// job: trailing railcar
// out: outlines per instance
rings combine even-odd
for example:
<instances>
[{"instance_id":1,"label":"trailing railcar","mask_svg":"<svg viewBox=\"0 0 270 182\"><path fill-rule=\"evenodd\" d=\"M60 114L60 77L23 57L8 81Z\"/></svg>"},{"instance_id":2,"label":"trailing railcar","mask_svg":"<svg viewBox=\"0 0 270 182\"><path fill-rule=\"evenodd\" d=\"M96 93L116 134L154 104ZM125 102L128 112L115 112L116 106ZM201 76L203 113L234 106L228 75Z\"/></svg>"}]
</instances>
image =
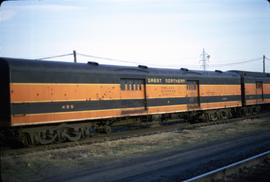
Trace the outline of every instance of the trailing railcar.
<instances>
[{"instance_id":1,"label":"trailing railcar","mask_svg":"<svg viewBox=\"0 0 270 182\"><path fill-rule=\"evenodd\" d=\"M266 105L270 103L270 74L268 73L251 72L243 71L231 71L229 72L234 72L239 74L241 76L242 92L242 103L243 107L252 108L251 106L261 106Z\"/></svg>"},{"instance_id":2,"label":"trailing railcar","mask_svg":"<svg viewBox=\"0 0 270 182\"><path fill-rule=\"evenodd\" d=\"M56 141L69 140L74 141L89 135L97 129L109 132L111 125L121 123L123 119L129 120L131 119L144 121L177 119L183 117L191 119L198 118L209 120L215 120L219 118L228 118L242 106L241 85L241 77L238 72L204 71L197 71L185 69L171 69L149 68L145 66L132 67L124 66L100 65L94 62L82 63L72 63L4 58L0 58L1 74L0 109L1 107L0 125L15 129L16 133L24 143L48 144Z\"/></svg>"}]
</instances>

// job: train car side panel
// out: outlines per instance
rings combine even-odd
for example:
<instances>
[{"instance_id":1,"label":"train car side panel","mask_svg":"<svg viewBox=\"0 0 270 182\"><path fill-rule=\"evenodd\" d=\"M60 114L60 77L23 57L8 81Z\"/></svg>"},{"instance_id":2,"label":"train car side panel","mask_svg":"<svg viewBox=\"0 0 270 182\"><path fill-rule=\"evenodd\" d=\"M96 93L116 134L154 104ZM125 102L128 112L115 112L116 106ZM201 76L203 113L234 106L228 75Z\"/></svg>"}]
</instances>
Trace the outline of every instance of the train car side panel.
<instances>
[{"instance_id":1,"label":"train car side panel","mask_svg":"<svg viewBox=\"0 0 270 182\"><path fill-rule=\"evenodd\" d=\"M262 78L258 78L254 77L255 78L245 78L245 93L246 105L253 105L266 104L270 103L270 88L269 79Z\"/></svg>"},{"instance_id":2,"label":"train car side panel","mask_svg":"<svg viewBox=\"0 0 270 182\"><path fill-rule=\"evenodd\" d=\"M11 114L13 126L25 125L46 124L100 119L133 116L138 116L167 113L185 112L187 111L217 109L241 106L241 99L240 76L234 74L228 73L202 72L177 70L157 69L141 70L141 68L112 66L102 66L83 64L64 63L54 62L42 62L14 60L10 61L11 68L11 106L12 110Z\"/></svg>"},{"instance_id":3,"label":"train car side panel","mask_svg":"<svg viewBox=\"0 0 270 182\"><path fill-rule=\"evenodd\" d=\"M256 105L257 103L256 87L256 84L253 82L254 83L250 82L246 82L245 80L245 93L246 105Z\"/></svg>"},{"instance_id":4,"label":"train car side panel","mask_svg":"<svg viewBox=\"0 0 270 182\"><path fill-rule=\"evenodd\" d=\"M147 101L148 110L149 114L159 113L174 112L183 112L187 111L186 98L186 84L182 83L176 84L169 83L167 85L164 78L158 78L155 80L160 80L159 84L157 83L152 83L151 81L146 85Z\"/></svg>"},{"instance_id":5,"label":"train car side panel","mask_svg":"<svg viewBox=\"0 0 270 182\"><path fill-rule=\"evenodd\" d=\"M203 110L212 109L224 108L235 107L240 107L241 105L241 87L240 83L236 84L229 84L209 85L201 85L200 87L201 101L201 107Z\"/></svg>"}]
</instances>

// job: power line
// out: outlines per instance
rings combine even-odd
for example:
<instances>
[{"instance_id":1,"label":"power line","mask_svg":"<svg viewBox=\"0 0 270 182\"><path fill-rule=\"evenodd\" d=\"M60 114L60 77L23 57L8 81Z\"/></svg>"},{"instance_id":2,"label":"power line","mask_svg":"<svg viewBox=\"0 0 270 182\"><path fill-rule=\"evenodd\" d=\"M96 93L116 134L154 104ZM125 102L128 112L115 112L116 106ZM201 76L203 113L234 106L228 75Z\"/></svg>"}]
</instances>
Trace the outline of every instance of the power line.
<instances>
[{"instance_id":1,"label":"power line","mask_svg":"<svg viewBox=\"0 0 270 182\"><path fill-rule=\"evenodd\" d=\"M232 63L234 62L230 63L224 64L215 64L209 66L213 67L215 66L218 67L222 67L235 65L242 64L246 63L253 62L261 60L261 57L257 58L251 59L244 61L236 62Z\"/></svg>"},{"instance_id":2,"label":"power line","mask_svg":"<svg viewBox=\"0 0 270 182\"><path fill-rule=\"evenodd\" d=\"M38 60L50 59L55 58L64 57L73 55L73 53L68 53L70 54L66 54L53 56L48 57L38 58Z\"/></svg>"},{"instance_id":3,"label":"power line","mask_svg":"<svg viewBox=\"0 0 270 182\"><path fill-rule=\"evenodd\" d=\"M97 56L87 54L77 53L77 55L78 55L91 58L99 59L111 61L116 62L130 63L135 64L139 64L136 62L129 61L117 59L105 57Z\"/></svg>"},{"instance_id":4,"label":"power line","mask_svg":"<svg viewBox=\"0 0 270 182\"><path fill-rule=\"evenodd\" d=\"M105 60L117 62L129 63L136 64L142 64L138 62L130 61L119 59L104 57L91 55L87 54L78 53L76 54L81 56L93 58ZM261 57L257 57L259 58L255 58L244 61L234 62L229 63L225 64L217 64L209 65L212 67L216 66L218 67L222 67L241 64L252 62L259 61L261 60ZM183 66L200 66L198 65L180 65ZM177 65L166 65L172 67L177 67ZM150 64L154 66L159 66L159 67L163 65L156 65ZM270 60L270 59L266 57L266 60L267 58L269 62ZM207 56L207 53L205 53L204 56Z\"/></svg>"},{"instance_id":5,"label":"power line","mask_svg":"<svg viewBox=\"0 0 270 182\"><path fill-rule=\"evenodd\" d=\"M98 59L110 61L117 62L127 63L139 65L139 64L143 64L139 62L138 62L123 60L124 59L119 59L104 57L91 55L87 54L77 53L77 55L86 57ZM164 65L149 64L151 65L149 66L164 67ZM168 67L178 67L180 66L174 65L165 65ZM181 65L184 66L199 66L197 65ZM147 62L146 60L145 62ZM150 62L149 60L148 62Z\"/></svg>"},{"instance_id":6,"label":"power line","mask_svg":"<svg viewBox=\"0 0 270 182\"><path fill-rule=\"evenodd\" d=\"M121 59L118 59L106 57L91 55L89 54L77 53L77 55L90 58L105 60L109 61L126 63L133 64L138 64L136 65L143 64L138 62L133 61L129 61ZM255 58L243 61L227 63L228 64L215 64L209 65L207 66L214 67L222 67L231 66L235 65L248 63L258 61L262 60L261 59L261 57L257 57L259 58ZM169 67L173 68L180 67L197 67L200 65L160 65L150 64L150 66L163 67ZM38 58L38 60L42 60L56 58L64 57L69 56L74 56L74 52L72 53L65 54L59 55L46 57L40 58ZM270 61L270 59L269 58L265 56L265 60ZM207 53L205 53L204 56L207 56ZM204 68L206 69L206 64Z\"/></svg>"},{"instance_id":7,"label":"power line","mask_svg":"<svg viewBox=\"0 0 270 182\"><path fill-rule=\"evenodd\" d=\"M76 55L90 58L105 60L109 61L118 62L133 64L140 65L138 64L143 64L139 62L138 62L123 60L124 59L119 59L104 57L98 56L87 54L80 53L76 52ZM51 56L47 57L37 58L37 60L43 60L57 58L69 56L74 56L74 50L73 53L71 53L60 55ZM163 67L166 65L149 64L151 65L149 66ZM190 66L196 67L194 66L198 67L200 65L180 65L186 67L192 67ZM180 67L177 65L167 65L165 66L173 68L176 67ZM148 61L143 61L146 62ZM149 60L148 62L150 62Z\"/></svg>"}]
</instances>

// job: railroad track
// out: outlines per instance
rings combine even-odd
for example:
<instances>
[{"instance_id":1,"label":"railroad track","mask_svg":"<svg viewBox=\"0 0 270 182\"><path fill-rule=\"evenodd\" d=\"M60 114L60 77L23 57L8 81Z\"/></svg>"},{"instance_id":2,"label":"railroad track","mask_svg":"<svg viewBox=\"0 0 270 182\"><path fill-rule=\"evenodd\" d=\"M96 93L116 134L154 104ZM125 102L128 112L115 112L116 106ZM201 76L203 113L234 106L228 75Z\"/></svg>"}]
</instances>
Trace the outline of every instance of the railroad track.
<instances>
[{"instance_id":1,"label":"railroad track","mask_svg":"<svg viewBox=\"0 0 270 182\"><path fill-rule=\"evenodd\" d=\"M270 177L269 171L270 169L270 150L267 151L262 153L261 153L234 163L228 165L205 173L183 181L184 182L190 182L211 181L245 181L249 180L256 181L269 181Z\"/></svg>"},{"instance_id":2,"label":"railroad track","mask_svg":"<svg viewBox=\"0 0 270 182\"><path fill-rule=\"evenodd\" d=\"M70 148L85 145L90 145L96 143L100 143L106 141L112 141L122 139L126 139L134 137L151 135L163 133L168 132L180 132L184 130L190 129L194 129L199 127L215 125L231 123L241 121L247 119L252 119L268 117L270 116L269 112L265 113L261 113L256 115L247 116L243 117L217 121L202 123L197 123L193 124L185 122L174 124L167 125L159 127L145 128L136 129L123 131L113 132L109 135L105 134L97 134L90 138L75 142L70 142L54 144L46 145L33 146L28 148L13 148L1 147L1 155L4 156L10 156L10 157L22 155L30 153L35 153L47 151L51 151L63 148Z\"/></svg>"}]
</instances>

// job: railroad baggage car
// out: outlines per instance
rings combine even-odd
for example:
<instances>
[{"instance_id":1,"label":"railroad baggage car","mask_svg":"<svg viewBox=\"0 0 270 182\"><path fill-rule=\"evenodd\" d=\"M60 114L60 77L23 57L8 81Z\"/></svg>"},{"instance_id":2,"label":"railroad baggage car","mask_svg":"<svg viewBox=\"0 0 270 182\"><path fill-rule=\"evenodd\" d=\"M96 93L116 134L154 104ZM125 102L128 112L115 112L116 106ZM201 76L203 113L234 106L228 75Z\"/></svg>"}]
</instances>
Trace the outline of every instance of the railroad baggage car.
<instances>
[{"instance_id":1,"label":"railroad baggage car","mask_svg":"<svg viewBox=\"0 0 270 182\"><path fill-rule=\"evenodd\" d=\"M137 67L125 66L103 65L94 62L82 63L74 63L20 59L0 58L0 107L1 111L0 118L0 126L12 129L24 143L35 144L44 144L68 140L75 141L89 135L93 132L98 131L110 132L110 126L135 122L148 123L155 120L162 122L181 118L190 119L213 120L230 118L240 110L243 104L250 105L249 99L253 92L248 92L249 86L246 82L244 92L242 87L243 73L235 71L228 72L216 71L196 71L183 68L175 69L150 68L141 65ZM269 78L265 78L263 87L264 92L269 94ZM261 101L255 103L270 102L266 94ZM249 83L250 78L243 78ZM243 97L248 101L243 103ZM258 81L258 88L262 82ZM260 92L259 87L255 92Z\"/></svg>"}]
</instances>

